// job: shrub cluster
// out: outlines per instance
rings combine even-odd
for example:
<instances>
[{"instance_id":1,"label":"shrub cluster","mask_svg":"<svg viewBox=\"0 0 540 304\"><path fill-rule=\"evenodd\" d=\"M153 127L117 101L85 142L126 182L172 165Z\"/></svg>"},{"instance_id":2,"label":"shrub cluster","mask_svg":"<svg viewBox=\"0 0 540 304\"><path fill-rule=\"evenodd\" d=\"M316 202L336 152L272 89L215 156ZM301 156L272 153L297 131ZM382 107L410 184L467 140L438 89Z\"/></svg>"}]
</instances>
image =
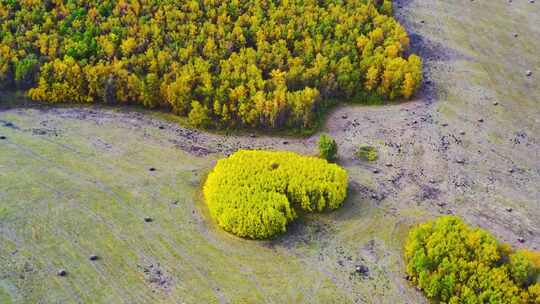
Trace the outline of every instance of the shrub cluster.
<instances>
[{"instance_id":1,"label":"shrub cluster","mask_svg":"<svg viewBox=\"0 0 540 304\"><path fill-rule=\"evenodd\" d=\"M355 154L357 158L367 161L374 161L378 159L378 153L376 148L372 146L363 145L359 145Z\"/></svg>"},{"instance_id":2,"label":"shrub cluster","mask_svg":"<svg viewBox=\"0 0 540 304\"><path fill-rule=\"evenodd\" d=\"M314 123L316 113L325 107L325 101L337 98L409 98L421 83L421 59L415 55L408 56L409 38L403 27L391 16L391 0L358 0L224 1L208 0L164 1L146 0L106 0L100 1L78 0L0 0L0 85L15 85L21 89L31 88L28 92L31 99L52 102L96 102L140 104L149 107L166 107L180 115L188 117L193 124L223 126L243 125L276 128L289 126L308 127Z\"/></svg>"},{"instance_id":3,"label":"shrub cluster","mask_svg":"<svg viewBox=\"0 0 540 304\"><path fill-rule=\"evenodd\" d=\"M469 227L458 218L451 216L446 216L417 226L410 231L405 247L405 256L407 264L407 272L413 282L432 300L437 303L540 303L540 285L537 281L540 273L540 253L523 250L513 251L507 244L499 244L493 235L482 229Z\"/></svg>"},{"instance_id":4,"label":"shrub cluster","mask_svg":"<svg viewBox=\"0 0 540 304\"><path fill-rule=\"evenodd\" d=\"M204 196L212 216L223 229L241 237L257 239L267 238L286 231L287 224L296 218L299 212L310 212L336 209L342 204L346 196L348 179L346 171L340 167L318 158L302 156L291 152L277 152L241 150L226 158L219 161L208 177L203 190Z\"/></svg>"}]
</instances>

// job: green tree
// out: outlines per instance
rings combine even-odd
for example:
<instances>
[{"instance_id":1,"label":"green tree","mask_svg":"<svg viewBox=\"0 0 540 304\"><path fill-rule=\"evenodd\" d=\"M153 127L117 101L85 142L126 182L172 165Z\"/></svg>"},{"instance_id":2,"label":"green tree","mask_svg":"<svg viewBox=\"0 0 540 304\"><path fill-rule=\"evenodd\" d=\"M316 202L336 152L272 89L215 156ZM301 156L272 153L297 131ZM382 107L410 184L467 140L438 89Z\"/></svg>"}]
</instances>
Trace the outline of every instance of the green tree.
<instances>
[{"instance_id":1,"label":"green tree","mask_svg":"<svg viewBox=\"0 0 540 304\"><path fill-rule=\"evenodd\" d=\"M36 56L33 53L23 59L15 63L15 80L17 87L24 89L29 87L33 85L35 81L37 75L38 67L39 63Z\"/></svg>"},{"instance_id":2,"label":"green tree","mask_svg":"<svg viewBox=\"0 0 540 304\"><path fill-rule=\"evenodd\" d=\"M320 137L318 142L319 156L329 161L332 161L336 160L338 151L338 147L336 142L332 137L327 134L322 134Z\"/></svg>"},{"instance_id":3,"label":"green tree","mask_svg":"<svg viewBox=\"0 0 540 304\"><path fill-rule=\"evenodd\" d=\"M517 251L509 256L509 265L510 273L515 282L520 285L525 286L529 284L534 280L538 270L533 263L530 258L524 251Z\"/></svg>"}]
</instances>

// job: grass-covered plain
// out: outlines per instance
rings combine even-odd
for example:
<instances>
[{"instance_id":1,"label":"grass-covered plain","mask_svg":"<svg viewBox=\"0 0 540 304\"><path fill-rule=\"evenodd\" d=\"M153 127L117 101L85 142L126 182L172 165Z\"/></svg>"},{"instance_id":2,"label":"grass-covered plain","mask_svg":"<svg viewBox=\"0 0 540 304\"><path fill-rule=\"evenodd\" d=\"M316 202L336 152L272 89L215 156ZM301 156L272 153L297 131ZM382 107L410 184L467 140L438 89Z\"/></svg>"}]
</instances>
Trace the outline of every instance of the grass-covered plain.
<instances>
[{"instance_id":1,"label":"grass-covered plain","mask_svg":"<svg viewBox=\"0 0 540 304\"><path fill-rule=\"evenodd\" d=\"M318 136L302 139L261 136L214 135L184 130L153 117L152 112L138 115L120 110L89 108L17 108L0 111L0 135L7 137L0 143L0 302L29 303L75 303L79 302L116 303L305 303L426 303L426 299L406 280L402 249L410 226L452 211L473 226L478 225L517 248L540 249L540 222L538 158L539 147L538 128L540 90L538 86L540 37L538 4L525 1L446 1L404 0L396 13L411 33L412 44L425 60L427 80L431 81L415 102L392 106L372 107L347 106L336 109L325 124L325 131L335 138L339 146L339 163L348 171L351 193L341 208L325 215L308 214L280 238L268 242L246 241L222 232L209 218L199 188L218 158L243 147L286 149L306 154L315 152ZM360 162L353 157L358 144L368 144L377 148L379 159L374 162ZM358 264L370 268L366 276L355 272ZM151 265L159 264L165 286ZM59 268L66 268L68 275L62 278L55 275ZM87 258L94 253L102 258L92 263ZM525 77L525 70L533 70L533 76ZM10 122L18 128L7 127L4 122ZM146 215L155 220L145 224Z\"/></svg>"},{"instance_id":2,"label":"grass-covered plain","mask_svg":"<svg viewBox=\"0 0 540 304\"><path fill-rule=\"evenodd\" d=\"M199 154L197 150L184 149L183 142L191 140L178 134L180 129L175 124L151 117L151 113L88 108L39 108L2 109L0 127L5 139L1 141L0 158L1 215L0 277L1 295L15 303L54 302L69 303L84 302L107 303L176 303L180 300L186 303L297 303L301 302L346 303L358 299L398 299L404 293L386 273L401 264L399 255L387 255L388 250L399 252L401 238L395 236L406 231L397 217L390 217L356 189L352 189L343 207L330 213L304 215L291 225L286 234L271 241L251 241L240 239L221 230L212 220L202 197L202 185L221 153ZM220 135L212 135L207 142L197 144L218 150ZM355 272L357 265L367 265L370 273L365 277ZM294 142L288 145L290 149L308 153ZM61 277L56 274L61 269L67 270L67 276ZM417 297L412 290L405 290L407 297ZM93 253L100 258L96 261L88 260ZM193 131L194 136L205 136ZM359 249L367 256L359 255Z\"/></svg>"},{"instance_id":3,"label":"grass-covered plain","mask_svg":"<svg viewBox=\"0 0 540 304\"><path fill-rule=\"evenodd\" d=\"M292 258L280 246L276 249L232 238L215 231L210 223L203 219L204 212L198 198L201 179L213 161L212 157L194 157L159 139L157 126L130 130L114 121L98 123L54 115L32 110L28 112L3 113L1 120L10 122L11 127L2 126L2 132L8 139L3 140L0 155L1 216L0 267L2 293L17 303L70 303L75 302L112 303L133 302L138 303L183 301L188 303L232 301L236 303L261 301L268 298L295 301L311 298L332 299L340 293L330 279L318 276L316 270L305 268L301 260ZM287 287L291 281L302 282L302 289ZM67 270L67 277L57 277L56 272L62 268ZM99 256L98 262L88 260L93 253ZM283 272L290 273L284 280ZM149 216L153 222L144 222Z\"/></svg>"}]
</instances>

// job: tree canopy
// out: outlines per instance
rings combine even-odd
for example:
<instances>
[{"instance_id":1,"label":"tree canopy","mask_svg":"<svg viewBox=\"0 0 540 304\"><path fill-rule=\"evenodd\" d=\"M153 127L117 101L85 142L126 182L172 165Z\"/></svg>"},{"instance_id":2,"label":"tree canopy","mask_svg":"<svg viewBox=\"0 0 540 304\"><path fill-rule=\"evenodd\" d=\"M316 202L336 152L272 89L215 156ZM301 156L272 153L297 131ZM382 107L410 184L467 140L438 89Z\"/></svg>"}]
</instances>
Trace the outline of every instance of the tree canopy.
<instances>
[{"instance_id":1,"label":"tree canopy","mask_svg":"<svg viewBox=\"0 0 540 304\"><path fill-rule=\"evenodd\" d=\"M292 152L277 152L240 150L227 158L219 161L208 177L203 190L204 196L212 216L223 229L239 236L256 239L267 238L286 231L287 224L296 218L299 211L310 212L332 210L341 206L347 194L348 178L345 170L334 164L330 164L325 160L314 157L301 156Z\"/></svg>"},{"instance_id":2,"label":"tree canopy","mask_svg":"<svg viewBox=\"0 0 540 304\"><path fill-rule=\"evenodd\" d=\"M500 244L493 235L483 229L470 227L457 217L451 216L446 216L414 227L409 233L405 247L405 256L407 263L407 271L413 283L417 285L434 303L540 303L540 283L538 283L540 272L540 253L523 249L515 251L505 244Z\"/></svg>"},{"instance_id":3,"label":"tree canopy","mask_svg":"<svg viewBox=\"0 0 540 304\"><path fill-rule=\"evenodd\" d=\"M421 59L415 55L408 55L409 39L403 27L393 18L391 1L355 0L283 0L187 0L183 1L161 0L0 0L0 85L27 90L31 99L50 102L60 102L140 104L149 107L165 107L199 125L264 127L269 128L292 127L310 127L314 122L314 115L331 99L410 98L421 82Z\"/></svg>"}]
</instances>

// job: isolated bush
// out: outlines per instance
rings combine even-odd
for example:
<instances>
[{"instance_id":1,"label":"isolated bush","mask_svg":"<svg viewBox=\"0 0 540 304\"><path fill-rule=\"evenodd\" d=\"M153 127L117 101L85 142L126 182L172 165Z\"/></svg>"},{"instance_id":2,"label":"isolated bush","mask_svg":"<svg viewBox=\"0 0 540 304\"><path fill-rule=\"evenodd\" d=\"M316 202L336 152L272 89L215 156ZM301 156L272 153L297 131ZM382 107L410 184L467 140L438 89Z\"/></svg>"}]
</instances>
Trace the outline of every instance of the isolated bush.
<instances>
[{"instance_id":1,"label":"isolated bush","mask_svg":"<svg viewBox=\"0 0 540 304\"><path fill-rule=\"evenodd\" d=\"M240 150L227 158L219 161L208 177L203 190L205 199L211 214L219 226L225 230L241 237L257 239L267 238L286 231L287 224L296 218L300 212L311 212L337 209L341 205L346 196L348 179L346 171L340 167L318 158L302 156L291 152L277 152Z\"/></svg>"},{"instance_id":2,"label":"isolated bush","mask_svg":"<svg viewBox=\"0 0 540 304\"><path fill-rule=\"evenodd\" d=\"M336 141L330 136L326 134L322 134L320 137L318 142L319 156L329 161L334 161L337 157L338 147Z\"/></svg>"},{"instance_id":3,"label":"isolated bush","mask_svg":"<svg viewBox=\"0 0 540 304\"><path fill-rule=\"evenodd\" d=\"M373 161L377 160L378 156L378 154L376 148L371 146L361 145L360 146L359 145L355 154L357 158L368 161Z\"/></svg>"},{"instance_id":4,"label":"isolated bush","mask_svg":"<svg viewBox=\"0 0 540 304\"><path fill-rule=\"evenodd\" d=\"M110 102L142 104L147 107L167 107L178 115L187 116L192 112L193 100L197 100L215 126L284 127L312 127L318 112L326 107L327 100L350 99L365 101L411 97L421 83L421 59L409 51L409 38L405 30L392 15L392 2L388 0L265 1L249 0L237 1L193 0L175 1L75 0L27 1L0 1L0 86L13 83L15 77L25 80L24 85L30 85L29 95L32 99L51 102ZM76 79L65 76L77 72ZM36 60L27 61L33 55Z\"/></svg>"},{"instance_id":5,"label":"isolated bush","mask_svg":"<svg viewBox=\"0 0 540 304\"><path fill-rule=\"evenodd\" d=\"M423 290L427 297L437 303L538 303L540 284L534 282L540 269L540 265L535 264L538 253L523 251L512 252L507 245L499 244L493 235L482 229L469 227L458 218L451 216L446 216L414 227L409 233L405 247L405 257L407 264L407 272L413 283Z\"/></svg>"}]
</instances>

